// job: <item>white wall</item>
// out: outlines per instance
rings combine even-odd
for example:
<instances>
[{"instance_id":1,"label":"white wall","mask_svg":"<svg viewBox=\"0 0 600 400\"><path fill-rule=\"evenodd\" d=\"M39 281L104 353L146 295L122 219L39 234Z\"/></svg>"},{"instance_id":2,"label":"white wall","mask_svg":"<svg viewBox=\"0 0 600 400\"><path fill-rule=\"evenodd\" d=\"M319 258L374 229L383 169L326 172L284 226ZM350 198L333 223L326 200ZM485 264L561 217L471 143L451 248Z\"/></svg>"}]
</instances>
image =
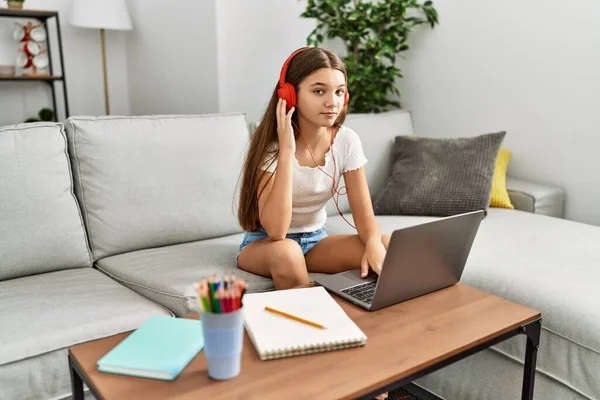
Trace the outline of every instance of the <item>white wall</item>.
<instances>
[{"instance_id":1,"label":"white wall","mask_svg":"<svg viewBox=\"0 0 600 400\"><path fill-rule=\"evenodd\" d=\"M218 98L215 0L177 0L176 2L160 0L129 0L128 5L135 27L133 31L127 33L127 64L131 97L131 113L136 115L149 114L184 113L196 114L217 112L219 107Z\"/></svg>"},{"instance_id":2,"label":"white wall","mask_svg":"<svg viewBox=\"0 0 600 400\"><path fill-rule=\"evenodd\" d=\"M514 152L508 171L514 177L559 185L567 189L566 218L600 225L600 181L596 159L600 145L600 3L596 0L578 0L568 3L557 0L437 0L435 4L440 16L440 25L433 30L425 29L413 38L407 59L401 65L405 76L400 85L404 107L412 110L417 134L428 136L468 136L499 130L508 131L503 146Z\"/></svg>"},{"instance_id":3,"label":"white wall","mask_svg":"<svg viewBox=\"0 0 600 400\"><path fill-rule=\"evenodd\" d=\"M216 9L217 27L219 106L220 112L246 112L249 121L259 120L278 81L282 64L295 49L306 45L306 38L315 26L314 20L302 19L298 16L306 9L306 1L290 0L218 0Z\"/></svg>"},{"instance_id":4,"label":"white wall","mask_svg":"<svg viewBox=\"0 0 600 400\"><path fill-rule=\"evenodd\" d=\"M306 6L306 1L258 0L228 0L178 1L177 6L157 0L127 0L136 30L127 33L127 60L132 114L175 113L246 112L249 120L259 119L277 81L282 63L293 50L306 44L306 38L315 25L314 21L298 18Z\"/></svg>"},{"instance_id":5,"label":"white wall","mask_svg":"<svg viewBox=\"0 0 600 400\"><path fill-rule=\"evenodd\" d=\"M39 9L58 10L61 25L67 82L67 91L71 115L104 115L104 99L101 56L99 31L80 28L70 26L70 12L72 0L26 0L25 7L31 9ZM18 123L29 117L35 116L40 108L52 105L49 87L45 84L36 82L16 83L0 82L0 126L8 124ZM111 99L111 114L129 114L129 90L125 54L124 32L107 31L107 58L109 78L109 91ZM15 19L0 18L0 64L14 64L17 45L12 36ZM58 49L54 27L54 18L49 23L53 60L55 71L59 71ZM65 118L62 106L62 83L57 83L57 103L59 120Z\"/></svg>"}]
</instances>

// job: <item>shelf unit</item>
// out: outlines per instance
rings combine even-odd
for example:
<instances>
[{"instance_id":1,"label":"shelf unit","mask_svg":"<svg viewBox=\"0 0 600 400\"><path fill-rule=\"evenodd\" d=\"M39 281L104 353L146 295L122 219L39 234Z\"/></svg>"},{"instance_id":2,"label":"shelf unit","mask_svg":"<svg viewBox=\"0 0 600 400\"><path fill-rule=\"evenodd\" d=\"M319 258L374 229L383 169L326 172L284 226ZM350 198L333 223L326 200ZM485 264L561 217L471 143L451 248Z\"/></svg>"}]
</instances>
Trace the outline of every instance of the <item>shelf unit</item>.
<instances>
[{"instance_id":1,"label":"shelf unit","mask_svg":"<svg viewBox=\"0 0 600 400\"><path fill-rule=\"evenodd\" d=\"M69 117L69 106L67 92L66 75L64 67L64 60L59 15L58 11L42 10L31 10L27 9L21 10L16 9L0 8L0 17L28 19L36 19L43 23L46 34L47 51L49 63L49 76L0 76L0 83L11 81L17 82L30 81L46 82L50 87L52 95L52 102L55 120L59 120L58 115L56 93L56 82L62 82L65 119ZM57 39L58 44L60 67L61 75L55 75L53 69L53 64L48 25L47 21L51 18L55 18Z\"/></svg>"}]
</instances>

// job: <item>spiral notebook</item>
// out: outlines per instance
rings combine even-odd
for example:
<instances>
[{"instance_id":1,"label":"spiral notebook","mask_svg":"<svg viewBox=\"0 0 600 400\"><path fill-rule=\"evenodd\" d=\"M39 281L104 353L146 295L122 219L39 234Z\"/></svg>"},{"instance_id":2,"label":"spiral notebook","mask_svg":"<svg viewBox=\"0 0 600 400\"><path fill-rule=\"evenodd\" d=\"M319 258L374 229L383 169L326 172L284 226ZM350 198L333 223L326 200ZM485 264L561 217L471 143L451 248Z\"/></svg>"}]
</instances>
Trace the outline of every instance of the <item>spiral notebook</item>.
<instances>
[{"instance_id":1,"label":"spiral notebook","mask_svg":"<svg viewBox=\"0 0 600 400\"><path fill-rule=\"evenodd\" d=\"M244 323L249 336L261 360L265 360L338 350L366 345L367 337L323 287L304 288L246 294L243 298L243 305ZM271 307L295 316L324 326L327 329L320 329L274 313L266 311L264 307Z\"/></svg>"}]
</instances>

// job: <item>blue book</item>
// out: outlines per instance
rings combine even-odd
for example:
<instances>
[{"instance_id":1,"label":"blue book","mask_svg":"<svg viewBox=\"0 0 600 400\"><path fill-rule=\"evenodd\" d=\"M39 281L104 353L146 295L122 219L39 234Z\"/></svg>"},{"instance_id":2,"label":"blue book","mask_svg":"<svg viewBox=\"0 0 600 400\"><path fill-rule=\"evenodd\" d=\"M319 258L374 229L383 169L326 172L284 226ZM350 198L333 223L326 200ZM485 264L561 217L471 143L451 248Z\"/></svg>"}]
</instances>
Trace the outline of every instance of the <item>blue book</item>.
<instances>
[{"instance_id":1,"label":"blue book","mask_svg":"<svg viewBox=\"0 0 600 400\"><path fill-rule=\"evenodd\" d=\"M97 362L98 370L104 372L164 380L174 380L185 367L198 353L204 345L201 321L196 320L162 316L153 316Z\"/></svg>"}]
</instances>

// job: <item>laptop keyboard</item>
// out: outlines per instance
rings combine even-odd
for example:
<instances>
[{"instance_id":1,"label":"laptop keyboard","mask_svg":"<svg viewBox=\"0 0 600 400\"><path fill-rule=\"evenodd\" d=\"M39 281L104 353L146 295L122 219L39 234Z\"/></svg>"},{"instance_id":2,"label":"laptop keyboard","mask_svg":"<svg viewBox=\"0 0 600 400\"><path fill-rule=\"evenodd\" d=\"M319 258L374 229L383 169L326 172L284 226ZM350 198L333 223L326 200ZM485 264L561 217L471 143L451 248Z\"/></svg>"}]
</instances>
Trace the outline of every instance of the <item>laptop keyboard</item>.
<instances>
[{"instance_id":1,"label":"laptop keyboard","mask_svg":"<svg viewBox=\"0 0 600 400\"><path fill-rule=\"evenodd\" d=\"M342 289L341 292L344 293L361 301L369 304L372 302L375 290L377 284L377 280L369 282L351 287L350 288Z\"/></svg>"}]
</instances>

